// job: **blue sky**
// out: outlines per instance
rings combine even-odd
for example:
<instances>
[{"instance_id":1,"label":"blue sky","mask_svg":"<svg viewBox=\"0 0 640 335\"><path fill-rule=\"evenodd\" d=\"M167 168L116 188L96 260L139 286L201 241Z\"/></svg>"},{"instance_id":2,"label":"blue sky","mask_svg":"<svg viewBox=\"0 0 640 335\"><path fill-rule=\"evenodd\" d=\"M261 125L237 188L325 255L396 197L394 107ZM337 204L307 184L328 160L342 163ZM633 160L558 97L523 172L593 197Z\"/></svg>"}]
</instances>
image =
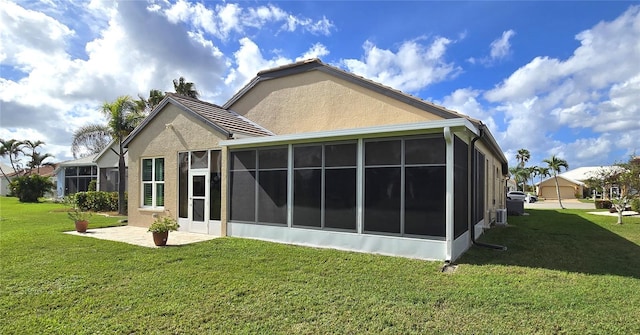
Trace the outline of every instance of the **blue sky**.
<instances>
[{"instance_id":1,"label":"blue sky","mask_svg":"<svg viewBox=\"0 0 640 335\"><path fill-rule=\"evenodd\" d=\"M541 165L542 160L555 154L567 160L571 168L605 165L627 160L631 154L640 152L640 2L587 2L438 2L286 1L282 2L144 1L117 2L13 1L0 0L0 137L46 141L43 151L54 154L56 162L71 159L70 145L73 131L88 122L103 122L98 106L121 95L147 96L150 89L173 90L172 80L182 76L195 83L203 100L221 104L261 70L316 56L325 62L484 121L513 165L517 149L525 148L532 153L530 165Z\"/></svg>"}]
</instances>

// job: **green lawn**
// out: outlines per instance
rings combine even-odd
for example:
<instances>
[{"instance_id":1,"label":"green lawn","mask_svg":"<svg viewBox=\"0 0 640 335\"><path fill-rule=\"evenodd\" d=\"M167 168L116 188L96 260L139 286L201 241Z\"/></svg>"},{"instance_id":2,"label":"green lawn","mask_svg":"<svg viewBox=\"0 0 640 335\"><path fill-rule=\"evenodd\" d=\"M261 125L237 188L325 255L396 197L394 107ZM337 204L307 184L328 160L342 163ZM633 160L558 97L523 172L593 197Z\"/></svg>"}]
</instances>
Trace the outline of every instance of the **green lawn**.
<instances>
[{"instance_id":1,"label":"green lawn","mask_svg":"<svg viewBox=\"0 0 640 335\"><path fill-rule=\"evenodd\" d=\"M440 273L441 263L293 246L234 238L223 238L187 246L153 249L61 233L74 228L58 204L21 204L12 198L0 198L0 334L194 334L249 333L311 334L326 333L353 334L373 333L394 334L640 334L640 218L630 219L622 226L613 225L615 218L590 215L578 210L529 210L530 216L509 217L510 227L490 229L481 241L509 246L506 252L474 247L459 261L455 273ZM117 225L117 219L93 216L90 228Z\"/></svg>"}]
</instances>

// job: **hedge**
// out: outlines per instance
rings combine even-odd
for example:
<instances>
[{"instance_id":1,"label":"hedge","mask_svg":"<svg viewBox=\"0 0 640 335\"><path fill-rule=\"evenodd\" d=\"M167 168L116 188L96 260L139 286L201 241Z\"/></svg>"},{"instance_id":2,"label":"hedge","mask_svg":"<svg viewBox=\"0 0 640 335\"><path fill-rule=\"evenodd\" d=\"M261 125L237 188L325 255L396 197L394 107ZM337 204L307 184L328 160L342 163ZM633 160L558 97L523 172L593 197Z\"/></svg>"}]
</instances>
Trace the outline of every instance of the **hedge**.
<instances>
[{"instance_id":1,"label":"hedge","mask_svg":"<svg viewBox=\"0 0 640 335\"><path fill-rule=\"evenodd\" d=\"M118 192L89 191L87 192L79 192L75 194L75 203L77 207L83 210L87 210L99 212L100 211L118 211ZM125 192L125 208L127 205L127 196Z\"/></svg>"},{"instance_id":2,"label":"hedge","mask_svg":"<svg viewBox=\"0 0 640 335\"><path fill-rule=\"evenodd\" d=\"M612 205L612 202L609 200L595 200L595 205L596 209L611 209Z\"/></svg>"},{"instance_id":3,"label":"hedge","mask_svg":"<svg viewBox=\"0 0 640 335\"><path fill-rule=\"evenodd\" d=\"M16 177L9 185L10 192L18 198L20 202L38 202L38 198L43 197L46 192L51 192L54 186L50 178L34 174L28 175Z\"/></svg>"}]
</instances>

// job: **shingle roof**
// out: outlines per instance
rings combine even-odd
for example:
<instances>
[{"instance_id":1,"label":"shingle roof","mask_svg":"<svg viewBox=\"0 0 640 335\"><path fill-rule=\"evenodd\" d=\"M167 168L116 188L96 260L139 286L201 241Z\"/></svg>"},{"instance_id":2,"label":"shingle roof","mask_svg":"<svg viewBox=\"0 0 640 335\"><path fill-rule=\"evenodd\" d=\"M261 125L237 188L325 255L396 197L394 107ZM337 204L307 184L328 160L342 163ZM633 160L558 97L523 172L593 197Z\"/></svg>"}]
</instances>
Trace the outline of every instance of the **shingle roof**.
<instances>
[{"instance_id":1,"label":"shingle roof","mask_svg":"<svg viewBox=\"0 0 640 335\"><path fill-rule=\"evenodd\" d=\"M255 136L266 136L273 135L273 133L242 116L234 112L225 109L214 104L185 96L172 93L167 93L167 95L187 108L222 128L232 134L238 133Z\"/></svg>"},{"instance_id":2,"label":"shingle roof","mask_svg":"<svg viewBox=\"0 0 640 335\"><path fill-rule=\"evenodd\" d=\"M234 112L225 109L217 105L185 96L173 93L166 93L165 98L154 109L150 114L123 142L125 148L167 104L172 104L195 117L207 125L224 134L230 138L235 134L240 134L248 136L270 136L275 134L242 116Z\"/></svg>"}]
</instances>

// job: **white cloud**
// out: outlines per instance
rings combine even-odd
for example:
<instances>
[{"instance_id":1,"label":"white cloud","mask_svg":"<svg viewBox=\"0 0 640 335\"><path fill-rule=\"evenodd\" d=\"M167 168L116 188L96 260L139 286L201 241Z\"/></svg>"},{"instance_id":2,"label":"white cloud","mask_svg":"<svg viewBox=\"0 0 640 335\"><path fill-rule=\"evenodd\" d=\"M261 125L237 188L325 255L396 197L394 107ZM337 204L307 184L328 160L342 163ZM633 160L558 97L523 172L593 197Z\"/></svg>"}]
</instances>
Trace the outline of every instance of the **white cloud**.
<instances>
[{"instance_id":1,"label":"white cloud","mask_svg":"<svg viewBox=\"0 0 640 335\"><path fill-rule=\"evenodd\" d=\"M498 126L493 117L494 111L488 110L484 107L480 101L478 101L482 94L481 90L476 90L469 88L462 88L456 90L441 101L436 101L434 102L454 111L464 114L478 120L480 120L489 127L489 131L496 136L498 131Z\"/></svg>"},{"instance_id":2,"label":"white cloud","mask_svg":"<svg viewBox=\"0 0 640 335\"><path fill-rule=\"evenodd\" d=\"M219 4L212 8L207 8L201 3L190 3L184 0L179 0L173 4L162 3L156 4L154 8L165 6L164 10L160 9L172 23L185 23L223 40L229 39L231 33L245 33L247 28L260 29L271 23L279 23L282 31L294 32L300 30L313 34L329 36L334 27L333 23L324 16L317 20L291 14L272 4L264 6L244 8L238 4L232 3Z\"/></svg>"},{"instance_id":3,"label":"white cloud","mask_svg":"<svg viewBox=\"0 0 640 335\"><path fill-rule=\"evenodd\" d=\"M277 54L270 58L265 57L256 43L249 38L245 37L240 40L240 47L234 54L234 63L236 67L231 69L225 79L225 84L228 88L226 97L228 98L244 85L251 79L256 76L258 72L267 69L292 63L294 60ZM329 54L329 50L322 44L316 43L294 61L320 57Z\"/></svg>"},{"instance_id":4,"label":"white cloud","mask_svg":"<svg viewBox=\"0 0 640 335\"><path fill-rule=\"evenodd\" d=\"M615 150L628 151L637 146L631 138L640 136L640 51L639 44L631 41L640 41L640 6L634 6L611 22L602 22L576 35L580 45L569 58L565 60L542 56L536 58L516 71L493 89L484 93L484 98L496 104L496 109L504 112L507 125L502 143L508 143L507 148L518 146L532 148L536 147L550 155L560 153L578 165ZM562 140L572 134L594 134L586 140L581 139L562 146ZM537 134L537 142L525 140L528 134Z\"/></svg>"},{"instance_id":5,"label":"white cloud","mask_svg":"<svg viewBox=\"0 0 640 335\"><path fill-rule=\"evenodd\" d=\"M503 31L501 38L494 40L491 44L490 58L494 60L501 59L507 56L511 51L510 38L516 34L513 30Z\"/></svg>"},{"instance_id":6,"label":"white cloud","mask_svg":"<svg viewBox=\"0 0 640 335\"><path fill-rule=\"evenodd\" d=\"M315 58L320 58L325 56L329 54L331 52L324 45L320 43L316 43L300 57L296 58L296 61L298 61Z\"/></svg>"},{"instance_id":7,"label":"white cloud","mask_svg":"<svg viewBox=\"0 0 640 335\"><path fill-rule=\"evenodd\" d=\"M71 29L53 17L9 3L0 7L3 65L8 65L12 71L24 71L24 75L1 76L0 81L0 100L3 109L2 118L3 136L20 139L44 140L51 148L67 148L71 142L71 134L78 127L89 122L102 122L103 118L98 110L102 102L111 100L120 95L146 94L151 87L166 90L173 89L171 80L182 75L194 83L222 82L226 68L226 60L213 43L202 36L170 23L166 18L148 11L144 2L122 2L117 3L86 3L72 9L89 18L103 18L94 25L106 27L86 42L83 58L77 58L71 55L79 52L70 48L71 39L78 38ZM221 93L220 85L197 86L205 98L213 99ZM51 152L60 160L72 157L70 152Z\"/></svg>"},{"instance_id":8,"label":"white cloud","mask_svg":"<svg viewBox=\"0 0 640 335\"><path fill-rule=\"evenodd\" d=\"M430 85L456 76L462 70L451 63L446 62L445 57L446 47L453 41L443 37L438 37L429 45L423 45L414 40L403 42L396 53L390 50L377 47L374 43L367 40L363 46L365 54L363 60L351 59L343 59L341 63L351 72L381 83L406 92L417 92Z\"/></svg>"},{"instance_id":9,"label":"white cloud","mask_svg":"<svg viewBox=\"0 0 640 335\"><path fill-rule=\"evenodd\" d=\"M491 42L490 47L490 55L480 58L471 57L466 60L472 64L480 63L486 66L491 66L511 54L511 45L510 40L516 33L512 30L507 30L502 33L501 37Z\"/></svg>"}]
</instances>

